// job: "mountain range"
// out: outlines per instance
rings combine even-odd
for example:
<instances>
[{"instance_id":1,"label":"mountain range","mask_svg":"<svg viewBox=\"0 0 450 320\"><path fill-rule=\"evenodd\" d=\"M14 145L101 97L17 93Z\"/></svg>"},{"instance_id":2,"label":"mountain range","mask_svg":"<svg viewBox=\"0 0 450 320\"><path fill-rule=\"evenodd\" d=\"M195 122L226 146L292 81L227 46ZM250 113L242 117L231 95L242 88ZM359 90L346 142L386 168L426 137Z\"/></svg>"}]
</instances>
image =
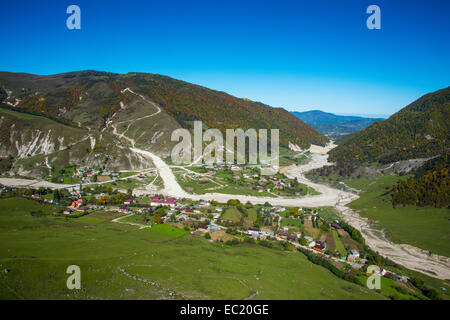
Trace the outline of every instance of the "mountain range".
<instances>
[{"instance_id":1,"label":"mountain range","mask_svg":"<svg viewBox=\"0 0 450 320\"><path fill-rule=\"evenodd\" d=\"M356 116L348 116L338 115L318 110L310 110L312 111L298 112L296 111L290 112L294 115L320 132L325 135L335 137L356 132L370 126L373 122L385 120L382 118L368 118Z\"/></svg>"},{"instance_id":2,"label":"mountain range","mask_svg":"<svg viewBox=\"0 0 450 320\"><path fill-rule=\"evenodd\" d=\"M202 120L204 128L212 127L221 130L240 128L270 129L275 128L280 129L280 144L287 147L292 144L305 148L312 144L325 145L328 139L311 127L282 108L274 108L259 102L234 97L228 94L157 74L137 73L120 74L96 71L80 71L46 76L22 73L0 72L0 155L2 167L19 174L36 176L44 174L52 167L63 167L69 165L81 165L111 169L136 170L152 166L151 161L132 151L131 146L154 152L162 157L168 156L176 142L170 141L172 131L181 127L191 129L194 120Z\"/></svg>"}]
</instances>

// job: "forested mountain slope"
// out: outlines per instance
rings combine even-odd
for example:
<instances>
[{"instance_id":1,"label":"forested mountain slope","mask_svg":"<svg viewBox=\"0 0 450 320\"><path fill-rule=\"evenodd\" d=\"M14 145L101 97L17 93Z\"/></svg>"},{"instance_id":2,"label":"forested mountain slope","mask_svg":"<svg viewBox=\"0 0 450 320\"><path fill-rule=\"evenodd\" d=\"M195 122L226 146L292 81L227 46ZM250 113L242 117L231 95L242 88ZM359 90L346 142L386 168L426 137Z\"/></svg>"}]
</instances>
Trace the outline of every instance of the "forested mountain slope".
<instances>
[{"instance_id":1,"label":"forested mountain slope","mask_svg":"<svg viewBox=\"0 0 450 320\"><path fill-rule=\"evenodd\" d=\"M416 158L425 158L444 154L449 147L448 143L450 132L449 122L450 114L450 87L425 95L393 115L387 120L376 122L369 127L355 134L330 152L330 160L338 162L356 162L356 163L377 161L381 163L385 163Z\"/></svg>"}]
</instances>

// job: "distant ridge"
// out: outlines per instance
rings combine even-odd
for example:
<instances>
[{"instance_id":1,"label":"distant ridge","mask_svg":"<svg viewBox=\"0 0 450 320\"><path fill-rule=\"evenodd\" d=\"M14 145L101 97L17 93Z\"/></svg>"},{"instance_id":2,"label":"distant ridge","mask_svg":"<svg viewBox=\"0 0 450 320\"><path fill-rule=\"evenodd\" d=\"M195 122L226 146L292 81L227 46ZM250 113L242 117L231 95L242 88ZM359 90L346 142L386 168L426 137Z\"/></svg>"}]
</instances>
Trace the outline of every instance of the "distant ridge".
<instances>
[{"instance_id":1,"label":"distant ridge","mask_svg":"<svg viewBox=\"0 0 450 320\"><path fill-rule=\"evenodd\" d=\"M439 155L443 155L448 151L450 134L450 87L448 87L423 96L402 109L386 120L377 122L357 133L330 152L331 161L348 162L375 162L388 163L400 160L407 160L417 158L427 158Z\"/></svg>"},{"instance_id":2,"label":"distant ridge","mask_svg":"<svg viewBox=\"0 0 450 320\"><path fill-rule=\"evenodd\" d=\"M358 116L344 115L338 115L318 110L310 110L312 111L298 112L291 112L291 113L311 126L323 134L336 137L341 135L353 133L363 129L377 121L385 120L382 118L367 118Z\"/></svg>"}]
</instances>

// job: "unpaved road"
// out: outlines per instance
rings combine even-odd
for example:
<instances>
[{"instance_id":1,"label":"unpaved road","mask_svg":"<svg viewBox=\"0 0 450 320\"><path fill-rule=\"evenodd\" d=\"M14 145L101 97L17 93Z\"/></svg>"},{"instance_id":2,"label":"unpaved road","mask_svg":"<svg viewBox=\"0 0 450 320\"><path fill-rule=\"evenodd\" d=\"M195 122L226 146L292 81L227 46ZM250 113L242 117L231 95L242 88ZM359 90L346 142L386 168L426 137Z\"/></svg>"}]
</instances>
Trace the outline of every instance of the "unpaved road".
<instances>
[{"instance_id":1,"label":"unpaved road","mask_svg":"<svg viewBox=\"0 0 450 320\"><path fill-rule=\"evenodd\" d=\"M297 198L278 198L249 196L213 193L198 195L190 194L183 190L177 181L170 167L159 157L148 151L132 148L133 151L151 159L164 183L164 189L157 192L172 197L196 200L215 200L219 202L225 202L231 199L237 199L245 203L249 201L254 204L261 204L268 202L273 205L307 207L334 206L343 219L361 232L370 248L393 261L413 270L421 272L430 276L442 279L450 279L450 258L436 255L429 256L427 251L409 245L394 243L388 239L382 230L374 229L368 220L345 205L360 197L355 194L343 191L324 185L311 182L303 174L309 170L330 164L326 152L335 146L330 145L325 148L311 148L311 161L307 164L293 168L286 175L291 178L297 177L300 182L313 188L322 194ZM40 186L55 188L77 188L79 185L71 185L55 184L45 181L18 179L0 178L0 184L14 187L25 186L36 188Z\"/></svg>"},{"instance_id":2,"label":"unpaved road","mask_svg":"<svg viewBox=\"0 0 450 320\"><path fill-rule=\"evenodd\" d=\"M187 193L179 185L170 167L159 157L147 151L133 148L134 151L152 159L164 183L164 188L160 193L178 198L186 198L194 200L215 200L219 202L225 202L231 199L238 199L244 203L248 201L255 204L261 204L268 202L274 205L306 207L334 206L343 219L362 233L369 247L395 262L413 270L441 279L450 279L450 258L436 255L429 256L427 251L408 245L394 243L385 236L384 232L373 228L367 219L345 206L359 197L355 194L339 190L326 185L314 183L305 177L304 173L312 169L330 165L327 152L336 145L330 144L324 148L314 146L310 147L311 158L310 162L302 166L298 166L287 172L287 176L291 178L297 177L300 182L313 188L322 194L297 198L281 198L261 197L212 193L197 195Z\"/></svg>"},{"instance_id":3,"label":"unpaved road","mask_svg":"<svg viewBox=\"0 0 450 320\"><path fill-rule=\"evenodd\" d=\"M421 272L430 276L442 279L450 279L450 258L436 255L429 256L426 251L409 245L392 243L385 235L383 231L372 228L370 222L346 206L346 205L360 196L355 194L339 190L325 185L314 183L305 177L304 173L312 169L330 165L327 152L336 145L330 144L324 148L312 145L309 150L311 157L310 163L296 167L288 171L286 175L291 178L296 177L299 181L313 188L322 194L297 198L277 198L211 193L200 195L189 194L180 187L170 167L159 157L151 152L133 147L132 151L151 159L164 183L164 189L158 193L178 198L185 198L195 200L215 200L219 202L226 202L231 199L237 199L245 203L249 201L254 204L261 204L268 202L274 205L304 207L334 206L344 220L361 232L370 247L384 256L410 269ZM9 186L47 186L55 188L75 187L77 186L57 185L46 182L22 179L8 179L0 178L0 183ZM134 140L122 134L118 134L113 125L113 133L120 138L125 139L134 146ZM158 111L147 116L153 116L161 111L158 106ZM148 101L145 97L138 95L143 99Z\"/></svg>"}]
</instances>

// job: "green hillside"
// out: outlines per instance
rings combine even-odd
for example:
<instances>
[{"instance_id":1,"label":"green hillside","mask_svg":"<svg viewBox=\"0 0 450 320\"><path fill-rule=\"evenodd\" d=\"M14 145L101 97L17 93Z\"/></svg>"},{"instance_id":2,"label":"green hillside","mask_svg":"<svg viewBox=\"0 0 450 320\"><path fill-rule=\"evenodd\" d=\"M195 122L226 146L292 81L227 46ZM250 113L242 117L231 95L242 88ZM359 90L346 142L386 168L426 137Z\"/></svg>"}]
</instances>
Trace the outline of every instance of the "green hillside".
<instances>
[{"instance_id":1,"label":"green hillside","mask_svg":"<svg viewBox=\"0 0 450 320\"><path fill-rule=\"evenodd\" d=\"M140 123L134 124L130 132L141 140L141 147L161 132L166 133L159 139L167 142L171 139L167 133L181 126L189 129L193 120L202 120L205 126L217 128L223 132L230 128L251 128L280 129L280 143L287 147L289 141L303 147L313 144L323 145L328 141L323 135L282 108L273 108L264 104L234 97L228 94L160 75L141 73L118 74L94 71L82 71L46 76L0 72L0 103L13 109L46 116L71 125L80 125L91 129L102 130L110 123L135 120L155 112L155 102L163 109L161 113ZM140 94L149 100L141 98L137 95ZM157 123L160 127L156 128Z\"/></svg>"},{"instance_id":2,"label":"green hillside","mask_svg":"<svg viewBox=\"0 0 450 320\"><path fill-rule=\"evenodd\" d=\"M387 120L374 123L369 127L357 133L330 152L330 160L337 162L351 163L374 162L386 163L416 158L426 158L445 153L449 146L448 143L450 132L449 122L450 114L450 87L425 95L393 115Z\"/></svg>"},{"instance_id":3,"label":"green hillside","mask_svg":"<svg viewBox=\"0 0 450 320\"><path fill-rule=\"evenodd\" d=\"M0 275L0 299L244 299L248 297L261 299L385 299L381 294L337 277L328 270L312 263L301 252L289 252L253 244L244 244L229 246L219 242L210 242L169 225L143 229L110 221L118 215L104 212L78 218L68 218L52 215L60 208L20 198L0 199L0 202L0 240L0 265L9 272ZM74 264L80 266L82 277L80 290L70 290L66 288L67 267ZM40 212L34 215L29 212Z\"/></svg>"},{"instance_id":4,"label":"green hillside","mask_svg":"<svg viewBox=\"0 0 450 320\"><path fill-rule=\"evenodd\" d=\"M428 161L421 167L416 170L415 176L408 179L399 181L391 190L392 202L394 206L403 205L433 206L440 208L450 207L450 190L449 169L450 165L449 160L449 151L446 154Z\"/></svg>"},{"instance_id":5,"label":"green hillside","mask_svg":"<svg viewBox=\"0 0 450 320\"><path fill-rule=\"evenodd\" d=\"M0 170L11 170L15 174L38 177L50 175L50 168L61 168L72 165L79 166L88 166L96 168L119 169L136 169L152 167L152 163L130 152L127 146L110 134L70 126L46 117L0 108L0 159Z\"/></svg>"}]
</instances>

